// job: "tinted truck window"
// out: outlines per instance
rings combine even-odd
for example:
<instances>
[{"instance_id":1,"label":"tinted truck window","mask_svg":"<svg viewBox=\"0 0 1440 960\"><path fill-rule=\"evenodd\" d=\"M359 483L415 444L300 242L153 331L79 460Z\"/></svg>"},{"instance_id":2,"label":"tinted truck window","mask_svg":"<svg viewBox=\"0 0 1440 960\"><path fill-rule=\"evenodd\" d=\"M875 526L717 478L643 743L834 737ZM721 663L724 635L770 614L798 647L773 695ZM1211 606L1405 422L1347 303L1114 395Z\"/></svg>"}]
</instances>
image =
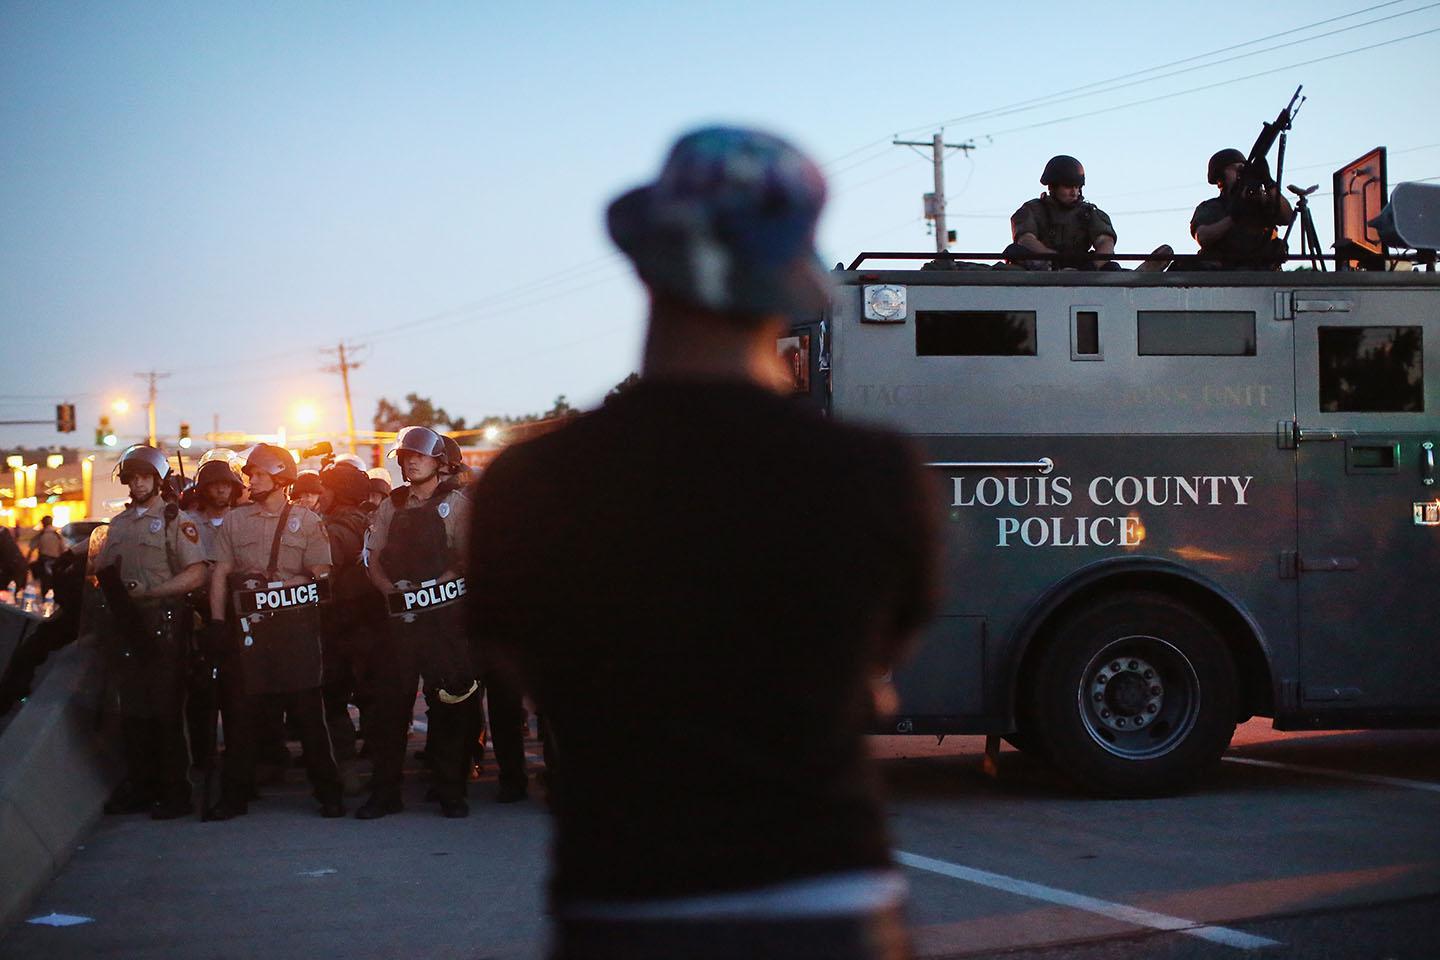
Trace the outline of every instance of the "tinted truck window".
<instances>
[{"instance_id":1,"label":"tinted truck window","mask_svg":"<svg viewBox=\"0 0 1440 960\"><path fill-rule=\"evenodd\" d=\"M1036 356L1036 314L1032 311L918 311L916 315L916 356Z\"/></svg>"},{"instance_id":2,"label":"tinted truck window","mask_svg":"<svg viewBox=\"0 0 1440 960\"><path fill-rule=\"evenodd\" d=\"M1424 409L1422 329L1416 326L1376 326L1372 327L1319 327L1319 407L1322 412L1418 412Z\"/></svg>"}]
</instances>

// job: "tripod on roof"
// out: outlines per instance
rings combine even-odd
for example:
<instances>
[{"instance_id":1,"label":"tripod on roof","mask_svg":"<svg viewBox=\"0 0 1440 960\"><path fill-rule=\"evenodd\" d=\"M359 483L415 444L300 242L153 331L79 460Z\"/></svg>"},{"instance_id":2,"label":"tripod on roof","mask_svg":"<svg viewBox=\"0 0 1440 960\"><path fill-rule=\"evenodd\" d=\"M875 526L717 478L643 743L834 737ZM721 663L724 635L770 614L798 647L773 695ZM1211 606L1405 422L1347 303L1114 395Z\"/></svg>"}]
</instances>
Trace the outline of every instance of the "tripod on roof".
<instances>
[{"instance_id":1,"label":"tripod on roof","mask_svg":"<svg viewBox=\"0 0 1440 960\"><path fill-rule=\"evenodd\" d=\"M1287 185L1287 189L1296 196L1295 210L1296 216L1287 227L1283 239L1288 252L1290 235L1296 225L1301 225L1300 246L1297 259L1309 259L1313 269L1324 273L1327 269L1323 259L1323 253L1308 202L1308 197L1319 189L1317 184L1304 190L1293 185Z\"/></svg>"}]
</instances>

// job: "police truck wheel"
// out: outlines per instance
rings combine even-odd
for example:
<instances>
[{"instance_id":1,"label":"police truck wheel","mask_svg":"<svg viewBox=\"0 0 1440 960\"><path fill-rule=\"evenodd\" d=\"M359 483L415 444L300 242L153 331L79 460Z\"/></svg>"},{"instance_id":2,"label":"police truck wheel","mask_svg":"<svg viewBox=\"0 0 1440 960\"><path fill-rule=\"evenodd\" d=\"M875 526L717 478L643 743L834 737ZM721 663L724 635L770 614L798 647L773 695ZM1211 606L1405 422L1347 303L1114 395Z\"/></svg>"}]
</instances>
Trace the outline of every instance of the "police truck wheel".
<instances>
[{"instance_id":1,"label":"police truck wheel","mask_svg":"<svg viewBox=\"0 0 1440 960\"><path fill-rule=\"evenodd\" d=\"M1040 663L1030 707L1037 733L1053 763L1086 790L1102 796L1153 796L1177 791L1216 764L1232 738L1238 713L1236 671L1220 632L1197 611L1160 593L1132 592L1110 596L1078 610L1060 624Z\"/></svg>"}]
</instances>

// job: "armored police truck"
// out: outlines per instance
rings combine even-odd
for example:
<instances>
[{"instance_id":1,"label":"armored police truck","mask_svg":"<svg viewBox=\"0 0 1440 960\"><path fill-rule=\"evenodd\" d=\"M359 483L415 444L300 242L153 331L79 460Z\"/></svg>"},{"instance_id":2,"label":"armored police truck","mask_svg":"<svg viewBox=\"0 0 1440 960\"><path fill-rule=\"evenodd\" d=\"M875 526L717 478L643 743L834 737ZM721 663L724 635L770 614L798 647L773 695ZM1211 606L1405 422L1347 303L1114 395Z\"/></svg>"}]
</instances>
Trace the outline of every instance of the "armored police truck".
<instances>
[{"instance_id":1,"label":"armored police truck","mask_svg":"<svg viewBox=\"0 0 1440 960\"><path fill-rule=\"evenodd\" d=\"M1054 272L870 269L864 255L836 273L833 307L783 340L801 398L845 420L877 424L913 436L932 469L944 523L946 600L939 616L894 679L901 705L884 733L997 733L1048 758L1079 785L1102 795L1144 795L1173 791L1219 759L1240 720L1265 715L1281 730L1440 724L1440 503L1435 452L1440 439L1440 277L1432 272Z\"/></svg>"}]
</instances>

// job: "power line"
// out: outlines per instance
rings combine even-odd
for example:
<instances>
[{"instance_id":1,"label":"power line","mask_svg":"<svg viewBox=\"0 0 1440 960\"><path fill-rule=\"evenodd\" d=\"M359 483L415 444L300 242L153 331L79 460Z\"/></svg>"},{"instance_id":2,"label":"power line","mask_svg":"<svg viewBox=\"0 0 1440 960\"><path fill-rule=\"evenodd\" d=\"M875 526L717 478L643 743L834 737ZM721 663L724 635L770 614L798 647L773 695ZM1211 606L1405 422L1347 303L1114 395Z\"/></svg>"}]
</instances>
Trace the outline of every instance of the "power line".
<instances>
[{"instance_id":1,"label":"power line","mask_svg":"<svg viewBox=\"0 0 1440 960\"><path fill-rule=\"evenodd\" d=\"M1019 109L1032 104L1042 104L1055 98L1138 77L1158 71L1204 59L1281 37L1308 30L1391 6L1409 0L1388 0L1382 3L1349 13L1329 18L1241 43L1236 44L1099 81L1065 89L1049 94L990 109L900 131L901 134L955 123L984 118L1000 113Z\"/></svg>"},{"instance_id":2,"label":"power line","mask_svg":"<svg viewBox=\"0 0 1440 960\"><path fill-rule=\"evenodd\" d=\"M1373 50L1440 32L1439 27L1336 53L1205 85L1072 115L1000 130L988 135L992 137L1039 128L1149 104L1225 86L1294 69Z\"/></svg>"},{"instance_id":3,"label":"power line","mask_svg":"<svg viewBox=\"0 0 1440 960\"><path fill-rule=\"evenodd\" d=\"M1088 97L1106 94L1138 85L1151 83L1203 69L1207 69L1244 59L1271 53L1293 46L1318 40L1418 13L1439 6L1440 3L1432 3L1426 6L1307 37L1223 59L1122 83L1102 89L1058 98L1050 98L1042 102L1014 109L992 112L984 116L993 117L1009 115Z\"/></svg>"}]
</instances>

